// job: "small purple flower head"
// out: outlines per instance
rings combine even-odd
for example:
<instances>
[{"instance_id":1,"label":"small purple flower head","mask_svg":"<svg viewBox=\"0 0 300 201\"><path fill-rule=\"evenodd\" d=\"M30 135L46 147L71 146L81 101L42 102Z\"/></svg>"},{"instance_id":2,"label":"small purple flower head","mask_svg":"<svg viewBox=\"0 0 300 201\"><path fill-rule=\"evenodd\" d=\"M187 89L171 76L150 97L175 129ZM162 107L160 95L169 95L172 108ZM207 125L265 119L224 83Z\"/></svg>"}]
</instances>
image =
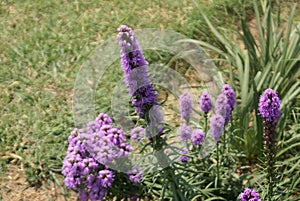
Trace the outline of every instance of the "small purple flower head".
<instances>
[{"instance_id":1,"label":"small purple flower head","mask_svg":"<svg viewBox=\"0 0 300 201\"><path fill-rule=\"evenodd\" d=\"M187 93L183 93L179 98L180 114L180 118L183 119L187 122L189 122L192 112L192 103L190 95Z\"/></svg>"},{"instance_id":2,"label":"small purple flower head","mask_svg":"<svg viewBox=\"0 0 300 201\"><path fill-rule=\"evenodd\" d=\"M181 162L188 162L190 158L189 156L186 156L186 154L190 154L189 153L186 147L185 146L182 150L181 152L180 150L180 154L183 154L177 159Z\"/></svg>"},{"instance_id":3,"label":"small purple flower head","mask_svg":"<svg viewBox=\"0 0 300 201\"><path fill-rule=\"evenodd\" d=\"M281 113L280 108L280 100L276 92L276 91L273 90L269 88L270 89L266 89L260 98L258 107L259 113L265 120L265 121L273 123L277 123L277 119L278 120Z\"/></svg>"},{"instance_id":4,"label":"small purple flower head","mask_svg":"<svg viewBox=\"0 0 300 201\"><path fill-rule=\"evenodd\" d=\"M199 101L200 107L200 109L206 114L211 110L212 106L212 104L210 96L208 92L203 92L200 97L200 103Z\"/></svg>"},{"instance_id":5,"label":"small purple flower head","mask_svg":"<svg viewBox=\"0 0 300 201\"><path fill-rule=\"evenodd\" d=\"M129 176L129 180L135 183L140 183L140 182L144 175L141 169L142 168L136 167L132 168L134 169L128 171L127 174Z\"/></svg>"},{"instance_id":6,"label":"small purple flower head","mask_svg":"<svg viewBox=\"0 0 300 201\"><path fill-rule=\"evenodd\" d=\"M141 127L135 127L137 128L133 128L130 133L130 139L133 141L139 141L139 142L144 138L145 134L145 129Z\"/></svg>"},{"instance_id":7,"label":"small purple flower head","mask_svg":"<svg viewBox=\"0 0 300 201\"><path fill-rule=\"evenodd\" d=\"M254 189L246 188L245 188L243 192L239 195L239 199L242 201L261 201L259 193L257 193Z\"/></svg>"},{"instance_id":8,"label":"small purple flower head","mask_svg":"<svg viewBox=\"0 0 300 201\"><path fill-rule=\"evenodd\" d=\"M227 99L227 103L229 104L231 111L232 111L234 107L236 102L235 93L235 92L229 84L225 84L222 88L222 93L226 95Z\"/></svg>"},{"instance_id":9,"label":"small purple flower head","mask_svg":"<svg viewBox=\"0 0 300 201\"><path fill-rule=\"evenodd\" d=\"M220 115L225 119L227 114L227 98L225 94L222 93L218 95L215 105L216 109L216 113Z\"/></svg>"},{"instance_id":10,"label":"small purple flower head","mask_svg":"<svg viewBox=\"0 0 300 201\"><path fill-rule=\"evenodd\" d=\"M191 137L191 130L190 126L189 126L185 124L184 124L182 125L181 125L177 132L179 136L180 136L183 141L186 141L190 139Z\"/></svg>"},{"instance_id":11,"label":"small purple flower head","mask_svg":"<svg viewBox=\"0 0 300 201\"><path fill-rule=\"evenodd\" d=\"M218 142L221 136L224 131L224 127L225 121L223 117L224 116L222 116L218 114L214 115L213 115L210 120L210 134L214 137L215 143L219 143Z\"/></svg>"},{"instance_id":12,"label":"small purple flower head","mask_svg":"<svg viewBox=\"0 0 300 201\"><path fill-rule=\"evenodd\" d=\"M110 170L101 170L100 172L99 170L98 177L98 178L100 181L101 186L103 186L105 188L110 187L112 184L114 180L114 175L112 171Z\"/></svg>"},{"instance_id":13,"label":"small purple flower head","mask_svg":"<svg viewBox=\"0 0 300 201\"><path fill-rule=\"evenodd\" d=\"M191 140L193 145L196 146L202 144L204 141L205 133L200 129L194 129L191 136Z\"/></svg>"}]
</instances>

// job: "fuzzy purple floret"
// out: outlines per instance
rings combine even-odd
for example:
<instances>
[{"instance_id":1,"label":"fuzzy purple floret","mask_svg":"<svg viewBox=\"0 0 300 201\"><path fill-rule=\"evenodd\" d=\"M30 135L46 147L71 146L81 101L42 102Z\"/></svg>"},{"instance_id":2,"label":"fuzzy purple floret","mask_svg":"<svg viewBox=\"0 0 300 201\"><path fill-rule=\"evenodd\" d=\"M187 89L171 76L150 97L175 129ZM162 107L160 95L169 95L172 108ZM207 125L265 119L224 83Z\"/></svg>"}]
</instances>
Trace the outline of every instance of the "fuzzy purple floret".
<instances>
[{"instance_id":1,"label":"fuzzy purple floret","mask_svg":"<svg viewBox=\"0 0 300 201\"><path fill-rule=\"evenodd\" d=\"M219 141L221 136L224 131L224 125L225 121L224 117L219 114L215 114L217 115L213 115L210 120L210 133L214 138L215 143L219 143L217 142Z\"/></svg>"},{"instance_id":2,"label":"fuzzy purple floret","mask_svg":"<svg viewBox=\"0 0 300 201\"><path fill-rule=\"evenodd\" d=\"M246 188L244 190L239 196L240 201L261 201L259 193L257 193L254 189Z\"/></svg>"},{"instance_id":3,"label":"fuzzy purple floret","mask_svg":"<svg viewBox=\"0 0 300 201\"><path fill-rule=\"evenodd\" d=\"M276 124L278 120L281 113L280 108L280 100L276 92L276 91L273 90L269 88L270 89L266 89L264 92L260 97L259 103L258 107L259 113L266 122L272 123Z\"/></svg>"},{"instance_id":4,"label":"fuzzy purple floret","mask_svg":"<svg viewBox=\"0 0 300 201\"><path fill-rule=\"evenodd\" d=\"M192 131L191 140L192 144L195 146L197 146L203 143L204 141L205 134L204 131L203 131L200 129L195 129Z\"/></svg>"},{"instance_id":5,"label":"fuzzy purple floret","mask_svg":"<svg viewBox=\"0 0 300 201\"><path fill-rule=\"evenodd\" d=\"M203 112L207 114L212 108L212 102L210 96L208 92L203 92L200 97L200 103L199 101L200 108Z\"/></svg>"},{"instance_id":6,"label":"fuzzy purple floret","mask_svg":"<svg viewBox=\"0 0 300 201\"><path fill-rule=\"evenodd\" d=\"M145 59L140 48L138 43L136 40L135 35L131 28L125 25L122 25L117 29L118 33L117 39L121 48L120 52L121 60L124 76L124 81L129 90L130 95L133 98L132 103L137 113L140 117L144 117L145 113L150 108L157 103L157 92L154 88L148 76L147 67L148 63Z\"/></svg>"},{"instance_id":7,"label":"fuzzy purple floret","mask_svg":"<svg viewBox=\"0 0 300 201\"><path fill-rule=\"evenodd\" d=\"M183 141L186 141L190 139L191 137L191 131L192 133L190 126L189 126L185 124L181 125L177 132L179 136L180 136Z\"/></svg>"},{"instance_id":8,"label":"fuzzy purple floret","mask_svg":"<svg viewBox=\"0 0 300 201\"><path fill-rule=\"evenodd\" d=\"M180 118L183 119L187 122L189 122L190 118L191 118L192 110L192 103L190 95L187 93L183 93L179 98L180 114Z\"/></svg>"}]
</instances>

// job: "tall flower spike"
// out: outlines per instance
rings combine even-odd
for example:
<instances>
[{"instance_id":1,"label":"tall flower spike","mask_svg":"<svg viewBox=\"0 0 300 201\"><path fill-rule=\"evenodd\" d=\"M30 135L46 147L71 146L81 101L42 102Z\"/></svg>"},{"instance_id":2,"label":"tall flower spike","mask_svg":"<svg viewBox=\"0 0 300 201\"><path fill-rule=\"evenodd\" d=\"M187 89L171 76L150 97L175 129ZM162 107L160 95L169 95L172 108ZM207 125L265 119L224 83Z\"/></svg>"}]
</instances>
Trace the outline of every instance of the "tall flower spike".
<instances>
[{"instance_id":1,"label":"tall flower spike","mask_svg":"<svg viewBox=\"0 0 300 201\"><path fill-rule=\"evenodd\" d=\"M279 118L281 112L280 109L280 100L277 94L274 90L270 89L266 89L260 98L258 108L260 114L264 120L263 122L264 126L264 131L263 135L264 139L264 146L266 162L266 166L268 185L268 200L273 200L273 189L275 186L276 178L276 174L274 170L276 161L276 125Z\"/></svg>"},{"instance_id":2,"label":"tall flower spike","mask_svg":"<svg viewBox=\"0 0 300 201\"><path fill-rule=\"evenodd\" d=\"M210 96L208 92L203 92L200 97L200 103L199 101L200 107L200 109L206 114L211 110L212 106L212 104Z\"/></svg>"},{"instance_id":3,"label":"tall flower spike","mask_svg":"<svg viewBox=\"0 0 300 201\"><path fill-rule=\"evenodd\" d=\"M216 113L222 116L224 119L225 120L227 113L227 98L225 94L222 93L218 95L215 105Z\"/></svg>"},{"instance_id":4,"label":"tall flower spike","mask_svg":"<svg viewBox=\"0 0 300 201\"><path fill-rule=\"evenodd\" d=\"M233 111L236 102L235 93L235 92L229 84L225 84L222 88L222 93L226 96L227 100L226 110L225 123L228 123L230 121L231 117L232 109Z\"/></svg>"},{"instance_id":5,"label":"tall flower spike","mask_svg":"<svg viewBox=\"0 0 300 201\"><path fill-rule=\"evenodd\" d=\"M183 93L179 98L180 114L180 118L183 119L188 123L190 119L192 112L192 103L190 95L187 93Z\"/></svg>"},{"instance_id":6,"label":"tall flower spike","mask_svg":"<svg viewBox=\"0 0 300 201\"><path fill-rule=\"evenodd\" d=\"M136 111L139 116L144 118L146 113L148 109L157 104L157 93L154 88L148 76L147 67L148 63L145 59L140 48L138 43L136 40L135 35L131 28L125 25L121 25L117 30L119 32L117 37L121 49L120 52L122 67L124 74L124 81L127 87L132 98L133 98L132 103Z\"/></svg>"},{"instance_id":7,"label":"tall flower spike","mask_svg":"<svg viewBox=\"0 0 300 201\"><path fill-rule=\"evenodd\" d=\"M219 115L221 114L215 114L217 115L213 115L210 120L210 133L214 138L215 143L219 143L217 142L219 141L221 136L224 131L224 125L225 121L223 117L223 116Z\"/></svg>"}]
</instances>

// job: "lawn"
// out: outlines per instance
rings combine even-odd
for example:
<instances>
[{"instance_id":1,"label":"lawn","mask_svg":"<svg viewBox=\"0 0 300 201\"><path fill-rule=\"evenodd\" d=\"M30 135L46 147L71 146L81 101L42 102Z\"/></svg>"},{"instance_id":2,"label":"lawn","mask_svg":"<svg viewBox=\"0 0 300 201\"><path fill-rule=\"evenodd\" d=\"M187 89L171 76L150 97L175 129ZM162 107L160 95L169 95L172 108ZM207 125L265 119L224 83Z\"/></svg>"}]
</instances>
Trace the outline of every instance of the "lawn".
<instances>
[{"instance_id":1,"label":"lawn","mask_svg":"<svg viewBox=\"0 0 300 201\"><path fill-rule=\"evenodd\" d=\"M176 1L166 0L143 1L139 0L129 1L114 0L110 1L78 1L54 0L50 1L18 0L14 1L2 0L0 4L0 127L0 176L4 179L9 171L11 166L24 168L29 185L35 187L44 185L45 181L53 182L63 186L61 178L61 169L68 145L68 137L75 126L72 111L74 84L79 71L82 65L93 51L106 40L112 37L116 37L116 29L122 24L126 24L135 29L151 28L162 29L169 29L186 35L191 38L203 40L212 44L216 44L215 37L210 37L208 28L203 19L193 0ZM240 0L235 0L236 4L226 0L199 0L197 3L214 23L225 28L237 28L237 20L246 13L240 8L244 5L249 22L254 17L254 12L248 4L242 4ZM96 102L96 112L107 112L111 115L110 104L110 94L111 90L123 76L119 61L114 64L115 68L105 74L106 82L100 83L102 91L97 91ZM296 130L297 117L299 117L299 94L293 108L289 123L291 128ZM283 21L287 21L292 3L282 3ZM229 74L225 70L228 66L217 62L225 72L224 76ZM156 56L150 53L148 57L155 61ZM296 12L295 22L299 21L299 12ZM67 191L62 187L61 194L67 195ZM212 52L210 56L217 56Z\"/></svg>"}]
</instances>

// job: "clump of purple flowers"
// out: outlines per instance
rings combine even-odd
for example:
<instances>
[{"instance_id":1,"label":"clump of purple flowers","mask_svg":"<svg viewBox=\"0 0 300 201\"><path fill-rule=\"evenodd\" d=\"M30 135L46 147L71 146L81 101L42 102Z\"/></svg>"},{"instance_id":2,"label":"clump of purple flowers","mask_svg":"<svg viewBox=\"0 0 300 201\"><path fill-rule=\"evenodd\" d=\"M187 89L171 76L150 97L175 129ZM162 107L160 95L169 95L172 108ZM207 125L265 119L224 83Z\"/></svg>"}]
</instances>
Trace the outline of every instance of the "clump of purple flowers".
<instances>
[{"instance_id":1,"label":"clump of purple flowers","mask_svg":"<svg viewBox=\"0 0 300 201\"><path fill-rule=\"evenodd\" d=\"M187 93L183 93L179 98L180 114L180 118L185 120L188 123L190 120L192 112L192 103L190 95Z\"/></svg>"},{"instance_id":2,"label":"clump of purple flowers","mask_svg":"<svg viewBox=\"0 0 300 201\"><path fill-rule=\"evenodd\" d=\"M200 109L206 114L211 110L212 106L212 104L210 96L208 93L209 92L203 92L200 97L200 103L199 101Z\"/></svg>"},{"instance_id":3,"label":"clump of purple flowers","mask_svg":"<svg viewBox=\"0 0 300 201\"><path fill-rule=\"evenodd\" d=\"M82 129L74 129L68 139L69 144L65 158L63 162L62 172L65 177L65 184L67 188L78 191L78 196L80 200L85 201L89 199L93 201L100 200L104 198L107 188L111 187L115 177L115 173L109 169L109 165L116 159L121 158L126 158L133 149L127 142L122 130L117 128L113 127L111 118L106 114L101 113L95 120L88 123L86 128Z\"/></svg>"},{"instance_id":4,"label":"clump of purple flowers","mask_svg":"<svg viewBox=\"0 0 300 201\"><path fill-rule=\"evenodd\" d=\"M245 188L243 192L239 195L239 199L242 201L261 201L259 193L257 193L254 189L246 188Z\"/></svg>"}]
</instances>

